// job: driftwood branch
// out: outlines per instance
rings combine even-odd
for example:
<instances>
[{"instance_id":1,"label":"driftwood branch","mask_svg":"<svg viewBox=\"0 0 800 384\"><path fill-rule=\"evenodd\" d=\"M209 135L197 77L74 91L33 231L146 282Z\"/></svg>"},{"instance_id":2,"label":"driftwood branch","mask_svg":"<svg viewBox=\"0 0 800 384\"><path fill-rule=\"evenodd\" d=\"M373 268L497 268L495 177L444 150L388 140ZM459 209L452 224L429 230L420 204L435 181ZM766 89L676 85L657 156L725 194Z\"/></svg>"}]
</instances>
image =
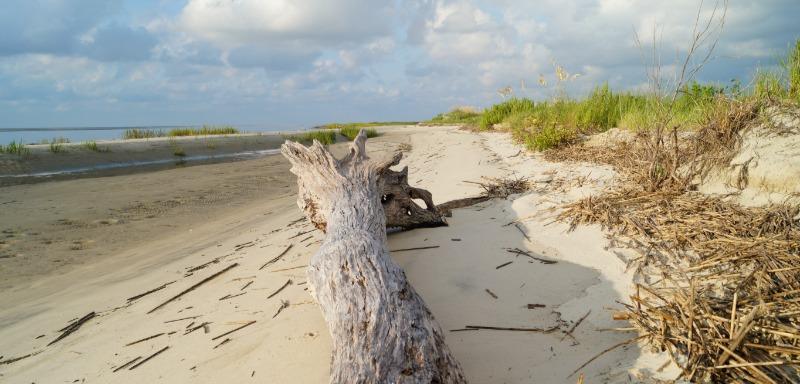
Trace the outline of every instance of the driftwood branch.
<instances>
[{"instance_id":1,"label":"driftwood branch","mask_svg":"<svg viewBox=\"0 0 800 384\"><path fill-rule=\"evenodd\" d=\"M366 155L366 136L363 131L356 137L349 155L337 160L317 141L310 147L287 141L282 147L282 153L292 164L292 172L298 176L298 204L312 222L327 234L319 250L310 260L307 272L312 294L319 303L333 339L331 383L464 383L465 379L460 367L445 343L443 333L423 301L408 282L403 271L391 258L387 246L386 227L392 223L393 203L403 203L397 195L387 198L386 180L407 181L407 169L391 174L388 169L400 160L400 153L387 161L370 160ZM408 188L408 196L430 202L430 194ZM421 209L426 212L436 211L431 201L427 209ZM410 214L420 213L412 209Z\"/></svg>"}]
</instances>

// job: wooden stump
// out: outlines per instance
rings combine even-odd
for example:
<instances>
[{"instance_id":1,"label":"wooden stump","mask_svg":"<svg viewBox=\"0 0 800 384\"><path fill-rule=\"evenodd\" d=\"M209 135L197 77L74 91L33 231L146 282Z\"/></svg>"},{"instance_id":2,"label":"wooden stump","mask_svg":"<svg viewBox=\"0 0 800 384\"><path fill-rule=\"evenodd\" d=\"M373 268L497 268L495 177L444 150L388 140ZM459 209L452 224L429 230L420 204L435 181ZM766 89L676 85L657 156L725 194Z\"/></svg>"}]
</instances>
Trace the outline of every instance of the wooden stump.
<instances>
[{"instance_id":1,"label":"wooden stump","mask_svg":"<svg viewBox=\"0 0 800 384\"><path fill-rule=\"evenodd\" d=\"M333 340L331 383L466 383L462 370L445 343L442 331L423 301L408 282L403 271L391 258L387 247L386 222L382 200L386 202L382 175L386 174L389 167L399 162L401 153L385 163L367 159L365 148L366 136L362 130L356 138L348 155L337 160L316 140L310 147L287 141L281 148L283 154L292 164L291 171L298 176L298 204L315 225L323 224L327 235L318 252L311 258L307 272L312 293L320 305ZM429 192L423 199L430 200ZM408 174L406 170L397 173Z\"/></svg>"}]
</instances>

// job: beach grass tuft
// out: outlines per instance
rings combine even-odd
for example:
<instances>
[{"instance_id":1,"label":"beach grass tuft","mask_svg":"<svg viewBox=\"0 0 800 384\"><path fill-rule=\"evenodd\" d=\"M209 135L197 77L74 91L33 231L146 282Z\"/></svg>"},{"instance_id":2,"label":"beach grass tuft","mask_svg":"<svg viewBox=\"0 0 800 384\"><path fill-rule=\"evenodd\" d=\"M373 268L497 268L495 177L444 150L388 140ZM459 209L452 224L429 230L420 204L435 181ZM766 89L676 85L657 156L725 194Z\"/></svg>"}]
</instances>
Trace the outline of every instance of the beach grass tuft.
<instances>
[{"instance_id":1,"label":"beach grass tuft","mask_svg":"<svg viewBox=\"0 0 800 384\"><path fill-rule=\"evenodd\" d=\"M350 141L354 140L362 128L354 126L350 126L339 129L339 131L343 136L347 137ZM372 128L363 128L368 138L378 137L378 133L376 129Z\"/></svg>"},{"instance_id":2,"label":"beach grass tuft","mask_svg":"<svg viewBox=\"0 0 800 384\"><path fill-rule=\"evenodd\" d=\"M106 152L110 152L110 149L107 147L101 147L97 145L96 141L92 140L90 141L86 141L82 143L82 146L88 150L95 152L105 153Z\"/></svg>"},{"instance_id":3,"label":"beach grass tuft","mask_svg":"<svg viewBox=\"0 0 800 384\"><path fill-rule=\"evenodd\" d=\"M163 137L199 136L212 135L227 135L241 133L238 129L232 126L219 126L205 125L201 127L190 127L174 128L167 131L152 129L144 129L134 128L125 130L123 134L123 139L141 139Z\"/></svg>"},{"instance_id":4,"label":"beach grass tuft","mask_svg":"<svg viewBox=\"0 0 800 384\"><path fill-rule=\"evenodd\" d=\"M456 107L448 112L439 114L434 117L430 120L425 122L426 125L462 125L472 127L477 126L482 114L480 111L472 107Z\"/></svg>"},{"instance_id":5,"label":"beach grass tuft","mask_svg":"<svg viewBox=\"0 0 800 384\"><path fill-rule=\"evenodd\" d=\"M0 145L0 153L3 153L20 156L26 156L30 155L30 149L22 142L11 141L9 144L4 146Z\"/></svg>"},{"instance_id":6,"label":"beach grass tuft","mask_svg":"<svg viewBox=\"0 0 800 384\"><path fill-rule=\"evenodd\" d=\"M287 140L305 143L310 143L316 140L325 145L332 144L336 142L336 132L333 130L319 130L315 131L286 135L282 136Z\"/></svg>"},{"instance_id":7,"label":"beach grass tuft","mask_svg":"<svg viewBox=\"0 0 800 384\"><path fill-rule=\"evenodd\" d=\"M419 122L411 121L396 121L380 122L376 121L374 122L363 122L341 123L331 123L321 126L321 128L328 129L344 129L361 128L383 126L396 126L411 125L415 125Z\"/></svg>"}]
</instances>

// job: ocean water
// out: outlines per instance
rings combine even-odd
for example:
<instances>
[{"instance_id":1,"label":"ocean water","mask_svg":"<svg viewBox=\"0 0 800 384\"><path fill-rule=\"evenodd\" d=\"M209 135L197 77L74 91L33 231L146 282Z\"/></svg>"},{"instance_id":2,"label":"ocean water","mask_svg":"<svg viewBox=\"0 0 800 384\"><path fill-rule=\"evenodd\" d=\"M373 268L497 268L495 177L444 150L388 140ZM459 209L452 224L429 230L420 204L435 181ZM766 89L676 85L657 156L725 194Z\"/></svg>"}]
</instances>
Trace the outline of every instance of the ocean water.
<instances>
[{"instance_id":1,"label":"ocean water","mask_svg":"<svg viewBox=\"0 0 800 384\"><path fill-rule=\"evenodd\" d=\"M185 128L193 126L138 126L136 127L76 127L54 128L0 128L0 145L5 145L13 141L28 144L39 144L45 141L49 142L54 139L60 138L64 138L72 142L109 140L122 139L124 131L132 128L169 131L174 128ZM270 132L302 130L305 127L295 127L283 125L237 125L236 128L243 132Z\"/></svg>"}]
</instances>

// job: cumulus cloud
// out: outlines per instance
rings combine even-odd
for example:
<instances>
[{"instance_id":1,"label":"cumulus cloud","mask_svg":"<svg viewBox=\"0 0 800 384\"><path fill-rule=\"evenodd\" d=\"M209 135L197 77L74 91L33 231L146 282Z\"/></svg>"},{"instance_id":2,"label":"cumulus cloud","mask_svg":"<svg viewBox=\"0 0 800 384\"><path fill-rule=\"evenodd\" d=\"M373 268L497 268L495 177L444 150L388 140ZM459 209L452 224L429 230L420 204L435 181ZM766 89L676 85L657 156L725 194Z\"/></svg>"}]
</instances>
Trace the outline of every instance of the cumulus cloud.
<instances>
[{"instance_id":1,"label":"cumulus cloud","mask_svg":"<svg viewBox=\"0 0 800 384\"><path fill-rule=\"evenodd\" d=\"M614 89L640 89L646 80L642 56L655 30L666 69L687 46L698 1L644 2L629 0L544 0L533 2L509 0L187 0L183 3L123 0L85 0L78 3L61 0L8 0L0 11L0 114L19 125L35 125L37 117L74 111L75 124L84 124L85 116L108 114L138 119L150 116L150 123L170 121L188 123L202 116L232 117L226 122L277 120L311 124L337 119L421 119L458 104L484 106L499 100L496 89L512 85L517 94L541 99L552 96L552 91L536 84L541 74L552 84L555 65L582 75L566 87L572 96L579 96L606 80ZM762 2L730 2L726 24L712 61L700 75L700 80L725 81L735 77L745 80L755 65L773 65L788 43L800 36L795 15L800 14L800 4L795 0L771 0ZM709 17L713 4L707 1L701 17ZM636 47L635 34L641 36L645 47Z\"/></svg>"}]
</instances>

